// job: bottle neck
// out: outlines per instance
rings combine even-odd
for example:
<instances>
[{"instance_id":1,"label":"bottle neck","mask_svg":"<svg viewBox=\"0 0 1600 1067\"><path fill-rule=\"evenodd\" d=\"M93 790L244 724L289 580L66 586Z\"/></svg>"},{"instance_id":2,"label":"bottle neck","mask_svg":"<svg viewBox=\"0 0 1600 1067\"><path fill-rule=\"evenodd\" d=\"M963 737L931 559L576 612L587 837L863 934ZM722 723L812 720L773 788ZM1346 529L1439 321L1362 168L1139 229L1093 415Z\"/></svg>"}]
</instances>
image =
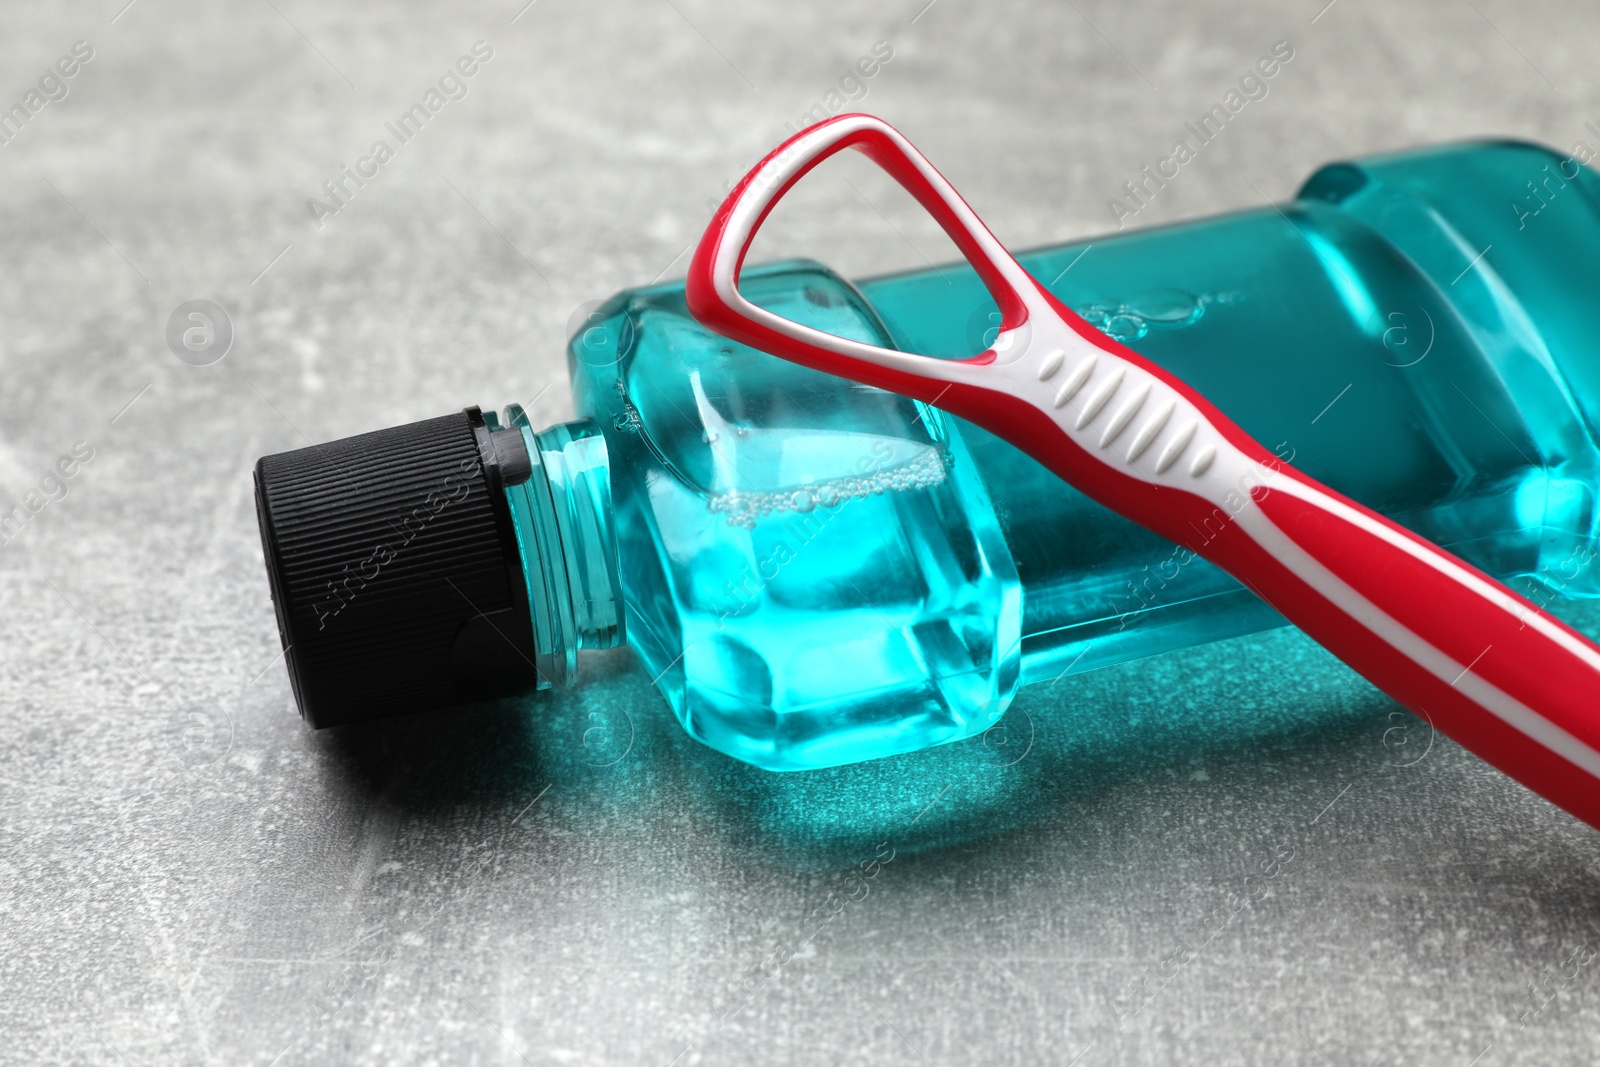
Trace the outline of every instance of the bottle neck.
<instances>
[{"instance_id":1,"label":"bottle neck","mask_svg":"<svg viewBox=\"0 0 1600 1067\"><path fill-rule=\"evenodd\" d=\"M575 681L578 650L615 648L624 642L624 615L605 440L596 424L587 420L558 424L535 433L520 405L510 405L503 414L509 431L520 433L532 464L532 477L507 490L527 586L541 690Z\"/></svg>"}]
</instances>

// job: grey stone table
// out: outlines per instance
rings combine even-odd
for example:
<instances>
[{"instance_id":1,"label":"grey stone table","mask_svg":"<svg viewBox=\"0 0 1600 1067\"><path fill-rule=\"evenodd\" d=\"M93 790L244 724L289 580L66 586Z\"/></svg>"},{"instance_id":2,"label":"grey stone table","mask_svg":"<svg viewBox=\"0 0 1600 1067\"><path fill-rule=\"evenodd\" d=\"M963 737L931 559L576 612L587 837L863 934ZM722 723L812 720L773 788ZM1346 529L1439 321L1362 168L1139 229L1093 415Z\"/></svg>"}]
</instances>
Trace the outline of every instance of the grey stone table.
<instances>
[{"instance_id":1,"label":"grey stone table","mask_svg":"<svg viewBox=\"0 0 1600 1067\"><path fill-rule=\"evenodd\" d=\"M905 128L1010 243L1039 244L1112 229L1110 198L1281 39L1295 59L1129 224L1143 225L1282 199L1323 160L1457 137L1508 133L1569 147L1598 119L1594 6L1545 2L1038 3L746 4L700 0L314 4L303 0L96 0L64 10L8 2L0 20L0 104L25 106L0 150L0 507L33 504L0 549L0 1061L86 1064L1405 1063L1591 1063L1600 1032L1600 871L1594 834L1422 729L1292 631L1103 670L1025 692L1009 722L1034 748L1014 765L970 744L833 772L775 777L732 763L686 739L626 651L584 664L584 685L558 696L315 736L294 715L261 567L248 472L257 455L477 404L525 403L545 422L568 415L561 345L576 309L619 288L675 275L721 189L804 116L847 96ZM950 254L931 224L858 171L861 194L819 179L762 252L820 253L849 273L918 265ZM334 202L324 190L479 41L490 55L361 188ZM201 367L168 349L167 319L189 299L222 304L233 327L227 355ZM597 760L583 736L597 725L632 732L625 759ZM844 77L881 40L893 55L869 80ZM829 903L863 862L874 874L862 899ZM1240 908L1244 875L1275 872Z\"/></svg>"}]
</instances>

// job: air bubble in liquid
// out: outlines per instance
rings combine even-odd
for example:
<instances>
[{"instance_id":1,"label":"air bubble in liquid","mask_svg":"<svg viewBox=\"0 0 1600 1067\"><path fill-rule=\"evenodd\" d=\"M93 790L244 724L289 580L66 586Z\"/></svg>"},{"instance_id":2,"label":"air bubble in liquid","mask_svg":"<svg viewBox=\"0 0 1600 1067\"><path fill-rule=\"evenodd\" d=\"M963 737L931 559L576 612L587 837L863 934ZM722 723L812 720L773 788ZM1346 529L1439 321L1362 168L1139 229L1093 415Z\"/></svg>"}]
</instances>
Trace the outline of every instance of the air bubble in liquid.
<instances>
[{"instance_id":1,"label":"air bubble in liquid","mask_svg":"<svg viewBox=\"0 0 1600 1067\"><path fill-rule=\"evenodd\" d=\"M910 459L893 467L855 476L845 476L806 486L802 489L788 488L776 491L730 491L717 494L708 501L708 510L725 515L730 526L752 530L762 517L786 512L809 513L817 507L834 508L851 501L889 492L906 492L938 486L946 480L951 458L946 451L923 445Z\"/></svg>"}]
</instances>

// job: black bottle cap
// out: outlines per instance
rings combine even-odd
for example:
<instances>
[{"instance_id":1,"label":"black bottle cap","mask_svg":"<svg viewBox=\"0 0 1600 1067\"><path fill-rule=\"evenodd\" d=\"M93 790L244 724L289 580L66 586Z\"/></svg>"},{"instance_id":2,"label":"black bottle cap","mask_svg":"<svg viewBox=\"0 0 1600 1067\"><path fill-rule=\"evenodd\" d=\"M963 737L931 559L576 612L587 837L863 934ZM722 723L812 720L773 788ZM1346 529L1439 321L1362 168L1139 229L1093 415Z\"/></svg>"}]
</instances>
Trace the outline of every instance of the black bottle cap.
<instances>
[{"instance_id":1,"label":"black bottle cap","mask_svg":"<svg viewBox=\"0 0 1600 1067\"><path fill-rule=\"evenodd\" d=\"M525 581L505 489L527 479L532 466L519 433L491 430L478 407L458 413L261 458L255 469L256 501L264 555L291 682L303 717L316 729L525 692L537 686L536 652Z\"/></svg>"}]
</instances>

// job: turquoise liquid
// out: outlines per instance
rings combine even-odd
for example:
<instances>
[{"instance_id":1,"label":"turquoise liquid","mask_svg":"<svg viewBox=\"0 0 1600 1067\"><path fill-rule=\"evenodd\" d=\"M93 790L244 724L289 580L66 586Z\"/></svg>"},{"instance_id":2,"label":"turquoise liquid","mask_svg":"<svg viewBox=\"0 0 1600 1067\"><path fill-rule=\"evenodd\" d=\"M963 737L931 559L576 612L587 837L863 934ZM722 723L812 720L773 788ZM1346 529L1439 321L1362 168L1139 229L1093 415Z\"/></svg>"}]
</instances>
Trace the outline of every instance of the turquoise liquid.
<instances>
[{"instance_id":1,"label":"turquoise liquid","mask_svg":"<svg viewBox=\"0 0 1600 1067\"><path fill-rule=\"evenodd\" d=\"M707 332L687 314L678 282L618 294L572 338L568 355L579 422L535 435L518 409L505 414L543 460L532 482L511 490L549 678L570 677L577 649L629 642L690 734L735 758L778 771L837 765L959 740L992 727L1021 685L1284 623L1223 573L1096 505L994 436L924 405L790 365ZM1542 147L1500 143L1454 146L1321 169L1290 204L1025 253L1022 264L1093 324L1186 379L1267 446L1315 477L1384 512L1502 579L1531 578L1549 595L1596 595L1593 555L1600 314L1589 297L1600 275L1600 187L1589 172ZM978 278L963 265L849 283L815 262L786 262L745 271L745 294L777 314L844 336L950 357L984 348L996 319Z\"/></svg>"}]
</instances>

